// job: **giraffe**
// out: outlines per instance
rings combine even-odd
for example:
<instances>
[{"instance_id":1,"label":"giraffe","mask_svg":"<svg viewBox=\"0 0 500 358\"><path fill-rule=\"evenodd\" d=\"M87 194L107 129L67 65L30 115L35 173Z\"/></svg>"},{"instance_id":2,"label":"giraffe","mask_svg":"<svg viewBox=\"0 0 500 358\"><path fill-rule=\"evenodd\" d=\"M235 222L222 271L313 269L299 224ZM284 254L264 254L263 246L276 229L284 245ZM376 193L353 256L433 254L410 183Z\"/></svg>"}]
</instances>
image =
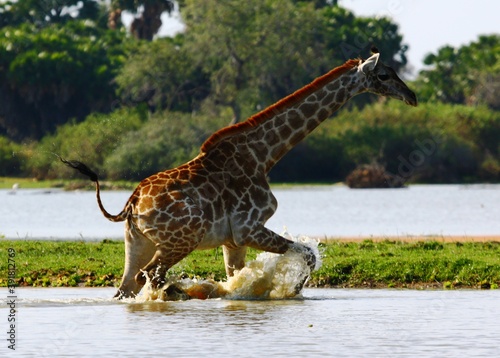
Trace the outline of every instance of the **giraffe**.
<instances>
[{"instance_id":1,"label":"giraffe","mask_svg":"<svg viewBox=\"0 0 500 358\"><path fill-rule=\"evenodd\" d=\"M244 121L219 130L213 134L202 144L199 154L193 159L182 165L153 175L141 181L126 203L122 211L116 215L108 214L101 201L98 176L81 162L60 160L89 177L95 183L98 206L106 218L114 222L125 221L125 261L123 277L115 298L135 297L146 282L146 274L155 289L164 285L167 270L195 250L222 247L226 273L228 277L245 265L246 252L248 247L280 254L293 250L302 254L312 272L316 258L310 249L301 244L285 239L264 226L277 208L277 201L271 192L267 177L270 170L285 154L352 97L363 92L370 92L404 101L407 105L416 106L417 100L415 95L396 74L394 70L380 62L378 50L367 59L351 59L297 91Z\"/></svg>"}]
</instances>

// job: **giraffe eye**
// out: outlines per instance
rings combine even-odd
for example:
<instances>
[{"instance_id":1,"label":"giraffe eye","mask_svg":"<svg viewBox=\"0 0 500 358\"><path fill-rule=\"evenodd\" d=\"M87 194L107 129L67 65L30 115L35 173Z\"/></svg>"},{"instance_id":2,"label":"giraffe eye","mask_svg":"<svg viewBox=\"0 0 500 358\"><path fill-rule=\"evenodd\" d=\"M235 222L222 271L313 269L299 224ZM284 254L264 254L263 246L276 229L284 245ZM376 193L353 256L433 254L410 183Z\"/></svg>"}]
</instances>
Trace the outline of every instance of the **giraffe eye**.
<instances>
[{"instance_id":1,"label":"giraffe eye","mask_svg":"<svg viewBox=\"0 0 500 358\"><path fill-rule=\"evenodd\" d=\"M389 75L385 74L379 74L378 77L379 80L382 81L387 81L390 77Z\"/></svg>"}]
</instances>

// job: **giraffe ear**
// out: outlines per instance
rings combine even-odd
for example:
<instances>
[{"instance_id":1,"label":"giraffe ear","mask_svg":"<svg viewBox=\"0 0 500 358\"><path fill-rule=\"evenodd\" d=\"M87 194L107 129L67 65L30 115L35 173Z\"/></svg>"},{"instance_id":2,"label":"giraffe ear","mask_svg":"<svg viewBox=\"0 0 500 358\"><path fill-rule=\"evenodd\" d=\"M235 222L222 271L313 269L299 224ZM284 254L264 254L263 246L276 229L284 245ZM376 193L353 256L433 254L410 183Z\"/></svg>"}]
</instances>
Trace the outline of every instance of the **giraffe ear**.
<instances>
[{"instance_id":1,"label":"giraffe ear","mask_svg":"<svg viewBox=\"0 0 500 358\"><path fill-rule=\"evenodd\" d=\"M359 66L359 70L366 74L367 73L374 70L375 66L377 65L380 54L379 53L375 53L364 62Z\"/></svg>"}]
</instances>

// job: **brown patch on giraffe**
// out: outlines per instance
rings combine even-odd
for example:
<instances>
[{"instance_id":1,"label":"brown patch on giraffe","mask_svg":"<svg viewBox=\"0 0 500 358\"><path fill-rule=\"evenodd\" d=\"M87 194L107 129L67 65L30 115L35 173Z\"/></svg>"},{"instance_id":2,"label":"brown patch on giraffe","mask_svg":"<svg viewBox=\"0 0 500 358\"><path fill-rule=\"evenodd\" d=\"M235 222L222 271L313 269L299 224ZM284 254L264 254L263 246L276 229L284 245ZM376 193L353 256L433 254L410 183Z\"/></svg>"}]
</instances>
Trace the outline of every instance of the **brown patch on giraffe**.
<instances>
[{"instance_id":1,"label":"brown patch on giraffe","mask_svg":"<svg viewBox=\"0 0 500 358\"><path fill-rule=\"evenodd\" d=\"M140 191L140 196L146 196L150 195L150 194L152 187L151 185L146 185L142 186L142 187Z\"/></svg>"},{"instance_id":2,"label":"brown patch on giraffe","mask_svg":"<svg viewBox=\"0 0 500 358\"><path fill-rule=\"evenodd\" d=\"M335 92L330 92L329 94L324 97L321 103L321 106L326 106L332 103L335 97Z\"/></svg>"},{"instance_id":3,"label":"brown patch on giraffe","mask_svg":"<svg viewBox=\"0 0 500 358\"><path fill-rule=\"evenodd\" d=\"M303 113L304 117L309 118L313 117L316 113L319 108L319 104L315 102L313 103L306 102L301 105L300 104L299 110Z\"/></svg>"},{"instance_id":4,"label":"brown patch on giraffe","mask_svg":"<svg viewBox=\"0 0 500 358\"><path fill-rule=\"evenodd\" d=\"M152 207L153 203L153 197L149 196L142 196L140 201L139 208L138 206L139 211L145 211Z\"/></svg>"},{"instance_id":5,"label":"brown patch on giraffe","mask_svg":"<svg viewBox=\"0 0 500 358\"><path fill-rule=\"evenodd\" d=\"M283 148L282 146L277 146L272 149L270 154L272 158L280 158L286 153L288 149L287 147Z\"/></svg>"},{"instance_id":6,"label":"brown patch on giraffe","mask_svg":"<svg viewBox=\"0 0 500 358\"><path fill-rule=\"evenodd\" d=\"M303 119L300 113L296 110L290 110L287 117L288 117L288 121L289 125L292 129L298 129L302 127L303 123Z\"/></svg>"},{"instance_id":7,"label":"brown patch on giraffe","mask_svg":"<svg viewBox=\"0 0 500 358\"><path fill-rule=\"evenodd\" d=\"M267 143L273 143L279 141L280 138L277 133L274 129L270 129L265 135L264 137L264 141Z\"/></svg>"},{"instance_id":8,"label":"brown patch on giraffe","mask_svg":"<svg viewBox=\"0 0 500 358\"><path fill-rule=\"evenodd\" d=\"M319 121L321 122L327 118L328 118L329 114L329 112L326 108L322 108L318 111L317 116Z\"/></svg>"},{"instance_id":9,"label":"brown patch on giraffe","mask_svg":"<svg viewBox=\"0 0 500 358\"><path fill-rule=\"evenodd\" d=\"M282 138L286 138L290 137L291 133L292 135L292 131L291 129L287 127L284 127L280 129L280 133Z\"/></svg>"},{"instance_id":10,"label":"brown patch on giraffe","mask_svg":"<svg viewBox=\"0 0 500 358\"><path fill-rule=\"evenodd\" d=\"M308 132L312 131L314 129L321 124L321 120L317 119L315 120L309 120L306 127Z\"/></svg>"},{"instance_id":11,"label":"brown patch on giraffe","mask_svg":"<svg viewBox=\"0 0 500 358\"><path fill-rule=\"evenodd\" d=\"M155 196L153 201L155 207L164 207L169 206L170 202L171 204L171 199L169 193L167 192L162 192L164 193L160 193Z\"/></svg>"},{"instance_id":12,"label":"brown patch on giraffe","mask_svg":"<svg viewBox=\"0 0 500 358\"><path fill-rule=\"evenodd\" d=\"M347 95L345 88L342 88L338 90L336 97L336 102L339 103L344 103L346 99L346 93Z\"/></svg>"}]
</instances>

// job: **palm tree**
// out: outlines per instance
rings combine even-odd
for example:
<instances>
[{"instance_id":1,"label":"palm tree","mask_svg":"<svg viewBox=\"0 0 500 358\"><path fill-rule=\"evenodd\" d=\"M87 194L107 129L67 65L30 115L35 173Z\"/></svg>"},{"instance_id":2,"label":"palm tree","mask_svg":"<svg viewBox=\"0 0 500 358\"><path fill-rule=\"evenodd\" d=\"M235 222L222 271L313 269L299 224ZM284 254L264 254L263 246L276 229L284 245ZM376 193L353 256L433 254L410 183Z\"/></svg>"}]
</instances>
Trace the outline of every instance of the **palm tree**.
<instances>
[{"instance_id":1,"label":"palm tree","mask_svg":"<svg viewBox=\"0 0 500 358\"><path fill-rule=\"evenodd\" d=\"M108 22L108 26L111 28L115 28L119 26L121 14L122 10L127 10L137 15L132 22L130 30L133 35L138 39L143 39L151 41L162 25L161 17L162 13L166 11L170 13L174 10L174 0L113 0Z\"/></svg>"}]
</instances>

